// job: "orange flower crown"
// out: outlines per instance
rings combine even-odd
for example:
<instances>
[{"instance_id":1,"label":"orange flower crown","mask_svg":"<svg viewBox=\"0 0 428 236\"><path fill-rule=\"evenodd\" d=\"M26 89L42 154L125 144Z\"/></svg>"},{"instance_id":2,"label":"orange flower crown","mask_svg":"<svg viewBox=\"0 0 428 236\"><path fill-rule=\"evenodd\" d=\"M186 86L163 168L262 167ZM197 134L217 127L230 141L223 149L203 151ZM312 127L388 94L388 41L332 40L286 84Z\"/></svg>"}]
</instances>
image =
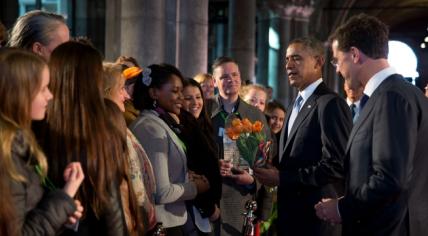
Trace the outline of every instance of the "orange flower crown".
<instances>
[{"instance_id":1,"label":"orange flower crown","mask_svg":"<svg viewBox=\"0 0 428 236\"><path fill-rule=\"evenodd\" d=\"M243 134L258 133L262 131L263 126L262 122L258 121L253 122L255 123L251 123L251 121L246 118L242 120L241 120L237 118L233 119L231 123L231 127L225 129L227 130L225 131L229 138L233 140L237 140L241 134Z\"/></svg>"},{"instance_id":2,"label":"orange flower crown","mask_svg":"<svg viewBox=\"0 0 428 236\"><path fill-rule=\"evenodd\" d=\"M125 69L122 73L122 74L126 80L133 78L139 74L143 71L141 68L137 67L132 67Z\"/></svg>"}]
</instances>

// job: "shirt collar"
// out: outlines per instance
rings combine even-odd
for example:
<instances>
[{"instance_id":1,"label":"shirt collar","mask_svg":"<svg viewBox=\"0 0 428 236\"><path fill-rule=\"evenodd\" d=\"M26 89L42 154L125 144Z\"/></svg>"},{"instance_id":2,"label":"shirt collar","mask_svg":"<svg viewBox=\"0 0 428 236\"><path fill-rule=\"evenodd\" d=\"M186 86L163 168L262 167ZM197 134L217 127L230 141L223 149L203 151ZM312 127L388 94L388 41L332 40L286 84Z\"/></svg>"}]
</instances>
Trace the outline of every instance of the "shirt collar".
<instances>
[{"instance_id":1,"label":"shirt collar","mask_svg":"<svg viewBox=\"0 0 428 236\"><path fill-rule=\"evenodd\" d=\"M226 112L224 108L224 104L223 104L221 96L219 94L218 98L218 102L220 110L221 111L228 113L229 112ZM238 98L232 110L232 114L233 113L237 112L239 107L240 102L240 98L238 95Z\"/></svg>"},{"instance_id":2,"label":"shirt collar","mask_svg":"<svg viewBox=\"0 0 428 236\"><path fill-rule=\"evenodd\" d=\"M349 107L351 104L354 104L358 107L360 103L360 101L361 99L354 102L351 102L347 97L346 101Z\"/></svg>"},{"instance_id":3,"label":"shirt collar","mask_svg":"<svg viewBox=\"0 0 428 236\"><path fill-rule=\"evenodd\" d=\"M379 85L388 77L393 74L396 74L396 70L392 67L388 67L378 72L370 78L366 85L364 89L364 94L365 94L370 97Z\"/></svg>"},{"instance_id":4,"label":"shirt collar","mask_svg":"<svg viewBox=\"0 0 428 236\"><path fill-rule=\"evenodd\" d=\"M322 78L320 78L312 83L308 86L302 91L299 92L299 97L300 95L303 99L303 102L305 102L313 93L318 86L318 85L322 83Z\"/></svg>"}]
</instances>

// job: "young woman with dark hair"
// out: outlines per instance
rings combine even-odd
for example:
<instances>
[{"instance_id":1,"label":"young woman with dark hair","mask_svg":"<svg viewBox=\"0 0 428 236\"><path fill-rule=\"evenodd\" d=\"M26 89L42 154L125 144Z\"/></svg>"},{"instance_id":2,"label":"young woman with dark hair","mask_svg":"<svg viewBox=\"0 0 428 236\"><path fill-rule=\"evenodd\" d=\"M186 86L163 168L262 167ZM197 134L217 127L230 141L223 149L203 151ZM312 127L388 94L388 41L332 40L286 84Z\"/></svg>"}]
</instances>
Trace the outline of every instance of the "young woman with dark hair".
<instances>
[{"instance_id":1,"label":"young woman with dark hair","mask_svg":"<svg viewBox=\"0 0 428 236\"><path fill-rule=\"evenodd\" d=\"M131 228L127 228L123 209L128 206L122 206L120 188L123 183L132 188L128 178L127 167L123 144L120 139L120 135L112 122L108 117L102 91L103 77L102 56L96 49L89 45L70 41L59 46L53 52L49 63L52 80L50 87L53 93L54 97L47 111L47 128L43 137L44 147L52 168L50 175L55 183L61 183L59 170L70 160L77 160L81 162L87 177L77 195L87 209L80 224L77 232L66 231L63 235L127 235L133 232L141 232L142 228L137 203L133 200L129 201L129 205L131 220Z\"/></svg>"},{"instance_id":2,"label":"young woman with dark hair","mask_svg":"<svg viewBox=\"0 0 428 236\"><path fill-rule=\"evenodd\" d=\"M180 111L182 107L183 97L182 93L183 85L183 77L176 67L166 64L152 65L143 69L143 77L135 82L133 97L134 106L141 111L139 117L131 124L130 128L146 151L149 158L153 166L156 182L156 192L155 196L156 210L156 217L158 221L163 223L168 235L190 235L195 228L191 219L187 212L186 201L195 198L198 193L206 192L209 188L209 184L204 176L193 174L188 174L187 161L187 149L186 145L179 137L182 129L179 117Z\"/></svg>"},{"instance_id":3,"label":"young woman with dark hair","mask_svg":"<svg viewBox=\"0 0 428 236\"><path fill-rule=\"evenodd\" d=\"M187 146L188 168L198 174L205 175L209 181L210 189L205 193L200 194L191 202L195 206L193 214L198 214L207 221L215 221L219 218L220 214L219 204L221 196L221 186L222 182L218 162L218 148L214 139L214 133L212 125L204 104L204 96L200 83L190 78L185 80L183 92L184 98L183 109L180 113L180 121L182 121L183 131L180 136ZM199 227L200 234L212 232L210 228Z\"/></svg>"}]
</instances>

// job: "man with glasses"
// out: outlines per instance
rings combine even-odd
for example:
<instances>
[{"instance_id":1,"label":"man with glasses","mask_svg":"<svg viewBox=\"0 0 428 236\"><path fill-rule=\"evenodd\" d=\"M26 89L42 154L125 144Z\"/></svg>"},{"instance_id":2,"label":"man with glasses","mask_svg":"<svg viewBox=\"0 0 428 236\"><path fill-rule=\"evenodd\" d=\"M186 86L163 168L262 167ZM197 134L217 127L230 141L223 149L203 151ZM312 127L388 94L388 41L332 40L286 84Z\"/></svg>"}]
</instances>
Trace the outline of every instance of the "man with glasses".
<instances>
[{"instance_id":1,"label":"man with glasses","mask_svg":"<svg viewBox=\"0 0 428 236\"><path fill-rule=\"evenodd\" d=\"M388 27L375 17L362 14L353 17L337 29L331 38L333 55L337 63L336 71L341 74L349 87L354 89L363 86L364 92L362 102L366 101L350 135L345 154L346 191L343 197L336 199L325 199L316 206L317 214L320 218L333 223L342 223L343 235L364 235L389 236L426 235L428 231L428 177L426 169L428 165L428 102L419 89L406 81L388 64Z\"/></svg>"},{"instance_id":2,"label":"man with glasses","mask_svg":"<svg viewBox=\"0 0 428 236\"><path fill-rule=\"evenodd\" d=\"M351 113L345 101L327 87L321 78L324 61L324 49L322 43L312 38L300 38L292 41L287 48L285 69L287 70L289 83L299 91L298 96L288 109L286 123L281 133L279 145L279 168L256 168L254 172L257 179L262 183L269 186L278 186L278 235L339 235L339 229L318 219L315 213L314 205L323 198L331 196L337 196L342 193L343 177L343 159L345 147L352 125Z\"/></svg>"}]
</instances>

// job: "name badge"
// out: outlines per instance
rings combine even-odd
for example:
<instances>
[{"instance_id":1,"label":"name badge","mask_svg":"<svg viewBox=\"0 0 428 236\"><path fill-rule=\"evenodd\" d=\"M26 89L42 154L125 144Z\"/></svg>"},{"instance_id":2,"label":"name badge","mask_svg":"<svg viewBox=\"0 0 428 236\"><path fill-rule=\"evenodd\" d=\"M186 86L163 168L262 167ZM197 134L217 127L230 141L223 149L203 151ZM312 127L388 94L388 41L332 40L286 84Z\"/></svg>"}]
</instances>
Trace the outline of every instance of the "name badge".
<instances>
[{"instance_id":1,"label":"name badge","mask_svg":"<svg viewBox=\"0 0 428 236\"><path fill-rule=\"evenodd\" d=\"M224 128L222 127L220 127L218 132L218 136L221 137L225 136L224 135Z\"/></svg>"}]
</instances>

